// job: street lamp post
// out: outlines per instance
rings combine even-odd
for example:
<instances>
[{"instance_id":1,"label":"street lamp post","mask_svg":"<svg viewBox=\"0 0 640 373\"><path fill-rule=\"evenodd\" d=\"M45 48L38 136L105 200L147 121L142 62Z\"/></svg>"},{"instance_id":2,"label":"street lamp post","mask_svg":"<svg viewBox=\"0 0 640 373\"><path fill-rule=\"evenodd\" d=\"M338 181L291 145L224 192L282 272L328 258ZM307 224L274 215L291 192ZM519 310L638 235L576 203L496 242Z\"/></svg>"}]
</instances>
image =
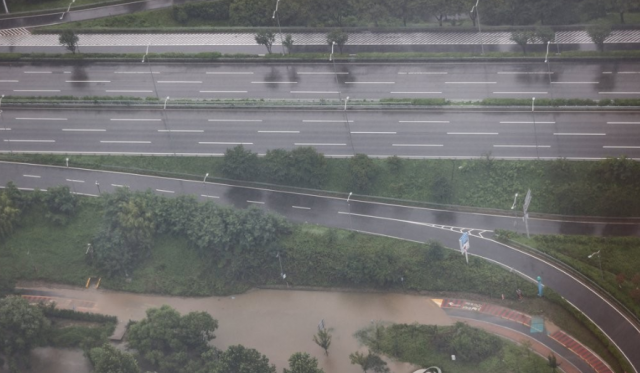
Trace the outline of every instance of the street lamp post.
<instances>
[{"instance_id":1,"label":"street lamp post","mask_svg":"<svg viewBox=\"0 0 640 373\"><path fill-rule=\"evenodd\" d=\"M141 62L144 63L145 61L146 56L147 58L149 47L149 45L147 45L145 54L144 54Z\"/></svg>"},{"instance_id":2,"label":"street lamp post","mask_svg":"<svg viewBox=\"0 0 640 373\"><path fill-rule=\"evenodd\" d=\"M546 53L545 60L545 61L543 62L548 63L548 57L549 51L550 41L547 41Z\"/></svg>"},{"instance_id":3,"label":"street lamp post","mask_svg":"<svg viewBox=\"0 0 640 373\"><path fill-rule=\"evenodd\" d=\"M484 48L483 39L481 31L481 22L480 18L479 9L478 4L479 6L479 0L477 0L475 5L472 7L471 12L472 14L475 10L477 17L477 21L480 38L482 51L482 55L484 55Z\"/></svg>"},{"instance_id":4,"label":"street lamp post","mask_svg":"<svg viewBox=\"0 0 640 373\"><path fill-rule=\"evenodd\" d=\"M335 42L334 40L331 45L331 52L329 61L331 62L333 61L334 47L336 43Z\"/></svg>"},{"instance_id":5,"label":"street lamp post","mask_svg":"<svg viewBox=\"0 0 640 373\"><path fill-rule=\"evenodd\" d=\"M3 93L0 97L0 113L2 112L1 107L2 100L5 96Z\"/></svg>"},{"instance_id":6,"label":"street lamp post","mask_svg":"<svg viewBox=\"0 0 640 373\"><path fill-rule=\"evenodd\" d=\"M164 107L163 110L166 110L167 102L170 98L171 97L167 96L164 103Z\"/></svg>"},{"instance_id":7,"label":"street lamp post","mask_svg":"<svg viewBox=\"0 0 640 373\"><path fill-rule=\"evenodd\" d=\"M283 37L281 28L278 15L277 13L278 11L279 0L277 0L276 5L276 7L273 13L272 19L276 19L278 25L281 43L282 49L282 54L284 57L285 53L285 47L283 41Z\"/></svg>"},{"instance_id":8,"label":"street lamp post","mask_svg":"<svg viewBox=\"0 0 640 373\"><path fill-rule=\"evenodd\" d=\"M100 187L100 185L98 181L96 179L95 184L98 190L98 193L101 194Z\"/></svg>"},{"instance_id":9,"label":"street lamp post","mask_svg":"<svg viewBox=\"0 0 640 373\"><path fill-rule=\"evenodd\" d=\"M517 202L518 193L515 193L514 198L513 205L512 203L511 210L515 211L514 212L514 227L515 227L517 223L515 207Z\"/></svg>"},{"instance_id":10,"label":"street lamp post","mask_svg":"<svg viewBox=\"0 0 640 373\"><path fill-rule=\"evenodd\" d=\"M71 0L71 2L70 2L67 10L65 11L67 12L63 12L60 18L61 21L63 19L65 14L69 12L70 10L71 5L75 2L75 0Z\"/></svg>"},{"instance_id":11,"label":"street lamp post","mask_svg":"<svg viewBox=\"0 0 640 373\"><path fill-rule=\"evenodd\" d=\"M206 173L203 180L203 183L205 183L207 178L209 175L209 173Z\"/></svg>"},{"instance_id":12,"label":"street lamp post","mask_svg":"<svg viewBox=\"0 0 640 373\"><path fill-rule=\"evenodd\" d=\"M535 106L534 107L535 101L535 97L533 97L532 100L532 110L530 111L534 112Z\"/></svg>"},{"instance_id":13,"label":"street lamp post","mask_svg":"<svg viewBox=\"0 0 640 373\"><path fill-rule=\"evenodd\" d=\"M347 109L347 103L349 99L348 95L345 100L344 108L345 112Z\"/></svg>"},{"instance_id":14,"label":"street lamp post","mask_svg":"<svg viewBox=\"0 0 640 373\"><path fill-rule=\"evenodd\" d=\"M347 204L349 217L350 223L350 229L353 229L353 225L351 212L350 205L350 197L352 196L352 192L350 192L347 199Z\"/></svg>"},{"instance_id":15,"label":"street lamp post","mask_svg":"<svg viewBox=\"0 0 640 373\"><path fill-rule=\"evenodd\" d=\"M3 0L3 3L5 11L6 14L10 14L10 13L7 6L6 1L7 0Z\"/></svg>"},{"instance_id":16,"label":"street lamp post","mask_svg":"<svg viewBox=\"0 0 640 373\"><path fill-rule=\"evenodd\" d=\"M67 169L69 166L69 158L65 158L66 164Z\"/></svg>"},{"instance_id":17,"label":"street lamp post","mask_svg":"<svg viewBox=\"0 0 640 373\"><path fill-rule=\"evenodd\" d=\"M599 265L601 273L601 277L604 282L604 276L602 267L601 256L601 252L600 250L598 251L593 253L589 255L588 254L588 259L590 259L594 256L597 255L599 260Z\"/></svg>"}]
</instances>

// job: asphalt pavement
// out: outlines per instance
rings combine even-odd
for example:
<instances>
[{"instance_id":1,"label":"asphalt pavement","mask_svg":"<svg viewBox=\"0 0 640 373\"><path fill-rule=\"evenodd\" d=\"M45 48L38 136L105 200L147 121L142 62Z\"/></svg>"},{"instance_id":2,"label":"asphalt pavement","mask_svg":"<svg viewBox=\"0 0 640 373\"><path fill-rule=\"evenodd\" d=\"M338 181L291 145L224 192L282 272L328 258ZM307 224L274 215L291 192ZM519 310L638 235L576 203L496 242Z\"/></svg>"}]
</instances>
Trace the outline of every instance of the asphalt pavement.
<instances>
[{"instance_id":1,"label":"asphalt pavement","mask_svg":"<svg viewBox=\"0 0 640 373\"><path fill-rule=\"evenodd\" d=\"M640 159L640 124L637 111L621 112L599 111L549 111L545 109L510 111L497 108L489 111L471 110L428 110L424 111L402 110L287 110L283 109L261 110L240 109L212 110L180 109L38 109L32 108L18 109L6 108L0 115L0 152L11 153L202 155L223 155L226 150L240 144L262 155L270 149L293 149L300 146L311 146L330 157L342 157L362 153L375 157L399 156L411 158L476 158L490 152L497 159L552 159L561 158L590 160L623 155Z\"/></svg>"},{"instance_id":2,"label":"asphalt pavement","mask_svg":"<svg viewBox=\"0 0 640 373\"><path fill-rule=\"evenodd\" d=\"M99 192L112 192L116 187L126 186L134 190L151 190L158 194L170 197L186 194L195 195L199 200L232 205L239 208L254 206L276 212L293 221L304 222L365 232L419 242L438 240L450 247L457 247L461 231L470 231L470 253L501 264L532 279L541 275L544 284L556 290L598 325L614 342L634 365L636 373L640 364L640 330L615 309L610 304L570 275L551 265L492 240L490 230L501 227L514 229L513 223L517 218L453 212L379 204L334 198L278 192L262 189L232 187L225 185L120 173L84 170L70 168L0 163L0 185L12 180L21 188L45 188L58 185L69 185L74 192L96 196ZM593 234L607 230L608 224L588 223L584 224L532 219L530 225L531 233L562 233L566 224L571 224L575 233L585 232ZM623 226L626 235L638 234L638 225ZM515 229L521 231L523 226L519 222Z\"/></svg>"},{"instance_id":3,"label":"asphalt pavement","mask_svg":"<svg viewBox=\"0 0 640 373\"><path fill-rule=\"evenodd\" d=\"M640 97L640 63L627 61L582 63L578 62L557 62L551 59L546 64L541 57L540 62L468 63L337 63L275 63L271 62L249 63L156 63L147 59L142 63L31 64L7 63L0 65L0 92L5 95L28 96L51 96L60 95L161 97L211 99L227 98L240 99L254 98L269 99L342 99L347 96L353 99L410 98L444 98L452 100L477 100L487 98L576 98L607 99Z\"/></svg>"}]
</instances>

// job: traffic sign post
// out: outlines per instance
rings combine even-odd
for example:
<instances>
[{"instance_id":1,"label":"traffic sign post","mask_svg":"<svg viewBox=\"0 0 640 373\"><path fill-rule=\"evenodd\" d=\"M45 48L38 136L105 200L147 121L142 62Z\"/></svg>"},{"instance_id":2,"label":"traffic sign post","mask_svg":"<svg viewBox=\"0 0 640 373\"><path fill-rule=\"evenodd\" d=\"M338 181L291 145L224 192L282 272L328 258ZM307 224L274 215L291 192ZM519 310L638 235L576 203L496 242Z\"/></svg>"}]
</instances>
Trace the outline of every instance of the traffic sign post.
<instances>
[{"instance_id":1,"label":"traffic sign post","mask_svg":"<svg viewBox=\"0 0 640 373\"><path fill-rule=\"evenodd\" d=\"M459 239L460 248L461 254L464 254L466 259L467 265L468 263L468 250L470 245L469 244L469 236L468 232L464 232L460 238Z\"/></svg>"}]
</instances>

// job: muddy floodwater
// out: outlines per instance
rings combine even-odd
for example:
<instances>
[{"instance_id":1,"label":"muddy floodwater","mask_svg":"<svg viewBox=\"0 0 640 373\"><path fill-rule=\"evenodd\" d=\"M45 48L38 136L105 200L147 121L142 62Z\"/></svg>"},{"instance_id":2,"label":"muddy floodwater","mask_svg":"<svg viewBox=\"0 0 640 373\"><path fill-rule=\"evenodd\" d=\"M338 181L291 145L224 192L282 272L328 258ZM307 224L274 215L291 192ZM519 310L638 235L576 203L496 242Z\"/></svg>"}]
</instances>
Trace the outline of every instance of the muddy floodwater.
<instances>
[{"instance_id":1,"label":"muddy floodwater","mask_svg":"<svg viewBox=\"0 0 640 373\"><path fill-rule=\"evenodd\" d=\"M117 316L120 321L137 320L144 318L146 309L167 304L184 314L193 311L206 311L220 322L213 344L220 349L236 344L256 349L267 356L280 372L286 366L289 356L295 352L306 352L317 358L325 373L359 373L362 369L351 364L348 357L350 353L362 348L353 336L356 331L376 321L399 323L412 323L450 325L453 321L428 297L399 294L340 292L281 290L253 290L243 294L225 297L187 298L124 293L108 291L95 291L64 287L27 287L43 295L57 298L58 304L63 305L62 299L73 299L84 304L89 311ZM332 329L332 342L328 356L311 340L322 319L326 327ZM397 373L411 372L417 368L407 364L388 361L391 371ZM51 364L49 369L37 370L44 373L60 373L64 371ZM56 360L57 356L41 352L39 358ZM73 372L83 373L88 371L80 368L84 362L78 362ZM75 358L81 360L81 354Z\"/></svg>"}]
</instances>

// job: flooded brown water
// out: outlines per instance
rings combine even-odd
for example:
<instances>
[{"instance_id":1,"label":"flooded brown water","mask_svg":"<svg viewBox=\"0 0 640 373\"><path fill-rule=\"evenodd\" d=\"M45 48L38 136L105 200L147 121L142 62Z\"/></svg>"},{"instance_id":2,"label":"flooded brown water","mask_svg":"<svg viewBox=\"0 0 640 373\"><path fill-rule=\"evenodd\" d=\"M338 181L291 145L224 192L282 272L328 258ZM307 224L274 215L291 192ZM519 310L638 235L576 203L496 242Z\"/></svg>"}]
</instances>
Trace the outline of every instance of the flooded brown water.
<instances>
[{"instance_id":1,"label":"flooded brown water","mask_svg":"<svg viewBox=\"0 0 640 373\"><path fill-rule=\"evenodd\" d=\"M231 297L188 298L135 294L109 291L92 291L74 288L50 287L28 287L54 296L89 301L84 303L91 305L90 311L117 316L120 321L137 320L144 318L146 309L166 304L184 314L193 311L206 311L220 322L213 345L222 349L238 343L256 349L267 356L280 372L287 365L289 356L297 351L306 352L317 358L325 373L356 373L362 370L351 364L347 355L362 348L353 336L356 331L371 324L372 321L448 325L453 321L428 297L400 294L281 290L255 290ZM332 329L333 340L327 357L311 338L317 331L319 320L324 320L325 326ZM405 363L389 362L391 371L397 373L411 372L417 368ZM58 370L42 370L43 373L63 373Z\"/></svg>"}]
</instances>

